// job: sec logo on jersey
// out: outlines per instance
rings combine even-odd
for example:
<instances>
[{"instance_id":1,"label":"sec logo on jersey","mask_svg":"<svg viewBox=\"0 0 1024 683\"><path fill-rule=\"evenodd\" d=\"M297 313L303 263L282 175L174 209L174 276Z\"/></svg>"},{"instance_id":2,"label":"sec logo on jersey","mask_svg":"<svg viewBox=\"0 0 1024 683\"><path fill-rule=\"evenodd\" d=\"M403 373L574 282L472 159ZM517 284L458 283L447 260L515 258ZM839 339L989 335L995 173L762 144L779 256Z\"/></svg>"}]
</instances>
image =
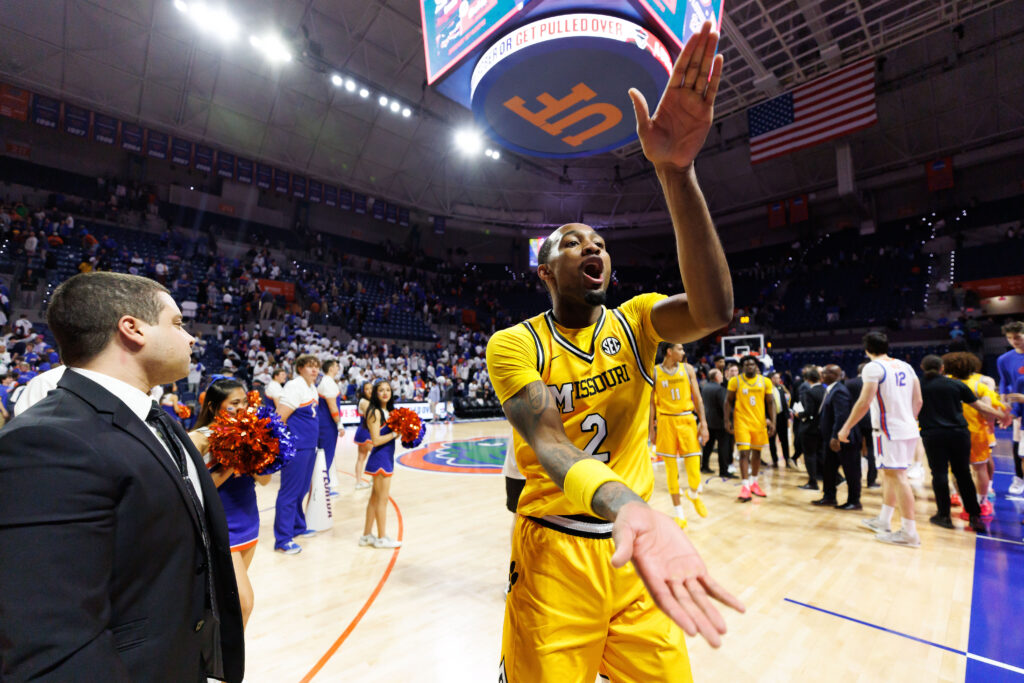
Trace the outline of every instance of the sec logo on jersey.
<instances>
[{"instance_id":1,"label":"sec logo on jersey","mask_svg":"<svg viewBox=\"0 0 1024 683\"><path fill-rule=\"evenodd\" d=\"M621 348L621 343L616 337L606 337L601 344L601 348L604 353L609 356L615 355Z\"/></svg>"},{"instance_id":2,"label":"sec logo on jersey","mask_svg":"<svg viewBox=\"0 0 1024 683\"><path fill-rule=\"evenodd\" d=\"M401 454L397 459L400 464L410 468L432 472L458 474L501 474L506 454L506 439L498 437L478 437L478 438L430 444L412 451Z\"/></svg>"}]
</instances>

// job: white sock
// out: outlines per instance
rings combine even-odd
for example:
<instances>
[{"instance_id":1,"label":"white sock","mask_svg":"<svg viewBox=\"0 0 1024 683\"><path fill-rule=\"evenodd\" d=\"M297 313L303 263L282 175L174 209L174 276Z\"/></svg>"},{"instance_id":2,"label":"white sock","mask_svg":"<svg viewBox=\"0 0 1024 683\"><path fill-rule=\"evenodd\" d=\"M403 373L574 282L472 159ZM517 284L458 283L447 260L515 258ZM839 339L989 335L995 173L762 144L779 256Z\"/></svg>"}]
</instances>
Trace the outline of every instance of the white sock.
<instances>
[{"instance_id":1,"label":"white sock","mask_svg":"<svg viewBox=\"0 0 1024 683\"><path fill-rule=\"evenodd\" d=\"M912 536L916 535L916 522L911 520L904 519L902 523L902 530L907 534Z\"/></svg>"},{"instance_id":2,"label":"white sock","mask_svg":"<svg viewBox=\"0 0 1024 683\"><path fill-rule=\"evenodd\" d=\"M684 513L682 505L675 505L674 507L677 519L678 518L683 519L684 517Z\"/></svg>"},{"instance_id":3,"label":"white sock","mask_svg":"<svg viewBox=\"0 0 1024 683\"><path fill-rule=\"evenodd\" d=\"M751 479L749 478L747 478L743 480L743 486L745 486L749 487L751 484Z\"/></svg>"},{"instance_id":4,"label":"white sock","mask_svg":"<svg viewBox=\"0 0 1024 683\"><path fill-rule=\"evenodd\" d=\"M986 500L986 496L982 494L978 494L977 498L978 498L979 505L985 502Z\"/></svg>"},{"instance_id":5,"label":"white sock","mask_svg":"<svg viewBox=\"0 0 1024 683\"><path fill-rule=\"evenodd\" d=\"M894 512L894 507L888 506L883 504L879 515L879 519L887 526L891 524L892 517Z\"/></svg>"}]
</instances>

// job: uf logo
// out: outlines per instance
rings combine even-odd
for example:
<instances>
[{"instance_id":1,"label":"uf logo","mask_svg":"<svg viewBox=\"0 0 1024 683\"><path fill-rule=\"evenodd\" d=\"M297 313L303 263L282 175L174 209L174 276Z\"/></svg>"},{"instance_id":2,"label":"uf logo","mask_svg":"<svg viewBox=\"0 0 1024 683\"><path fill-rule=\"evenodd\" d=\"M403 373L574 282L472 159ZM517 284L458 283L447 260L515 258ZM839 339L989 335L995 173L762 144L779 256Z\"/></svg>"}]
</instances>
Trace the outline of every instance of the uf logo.
<instances>
[{"instance_id":1,"label":"uf logo","mask_svg":"<svg viewBox=\"0 0 1024 683\"><path fill-rule=\"evenodd\" d=\"M587 140L615 126L622 120L623 114L619 108L609 103L599 102L592 103L564 116L557 120L553 119L573 107L596 97L596 93L582 82L574 86L569 94L558 100L545 91L535 98L544 107L536 112L528 110L524 98L515 96L504 102L504 106L530 123L553 136L560 136L564 130L575 124L595 116L600 116L601 120L579 134L563 137L562 141L576 148Z\"/></svg>"}]
</instances>

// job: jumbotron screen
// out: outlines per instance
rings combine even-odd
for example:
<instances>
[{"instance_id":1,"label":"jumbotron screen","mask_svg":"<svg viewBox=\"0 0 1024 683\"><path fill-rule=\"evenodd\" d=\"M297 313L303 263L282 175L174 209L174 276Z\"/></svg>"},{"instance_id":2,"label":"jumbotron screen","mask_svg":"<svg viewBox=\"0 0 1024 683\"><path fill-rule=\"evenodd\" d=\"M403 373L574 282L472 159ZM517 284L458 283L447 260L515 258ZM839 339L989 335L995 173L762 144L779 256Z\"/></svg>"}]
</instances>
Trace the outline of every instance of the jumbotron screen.
<instances>
[{"instance_id":1,"label":"jumbotron screen","mask_svg":"<svg viewBox=\"0 0 1024 683\"><path fill-rule=\"evenodd\" d=\"M541 247L545 240L545 238L531 238L529 241L529 263L530 267L537 267L539 263L539 252Z\"/></svg>"},{"instance_id":2,"label":"jumbotron screen","mask_svg":"<svg viewBox=\"0 0 1024 683\"><path fill-rule=\"evenodd\" d=\"M421 12L428 83L432 84L460 61L481 42L523 9L532 0L421 0Z\"/></svg>"}]
</instances>

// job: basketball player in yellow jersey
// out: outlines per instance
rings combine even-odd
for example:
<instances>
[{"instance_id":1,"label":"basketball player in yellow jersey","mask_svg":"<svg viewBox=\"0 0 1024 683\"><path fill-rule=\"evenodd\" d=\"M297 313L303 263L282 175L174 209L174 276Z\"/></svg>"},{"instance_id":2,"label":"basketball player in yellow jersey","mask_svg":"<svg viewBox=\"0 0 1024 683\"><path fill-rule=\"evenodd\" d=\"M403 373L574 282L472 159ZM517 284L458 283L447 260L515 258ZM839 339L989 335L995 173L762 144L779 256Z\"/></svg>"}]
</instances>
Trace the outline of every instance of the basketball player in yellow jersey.
<instances>
[{"instance_id":1,"label":"basketball player in yellow jersey","mask_svg":"<svg viewBox=\"0 0 1024 683\"><path fill-rule=\"evenodd\" d=\"M662 457L665 466L668 489L674 506L677 522L682 528L686 528L686 520L680 500L678 460L682 458L686 469L688 484L687 496L701 517L707 517L707 508L700 496L701 484L700 459L702 445L709 437L703 403L694 368L684 361L685 351L682 344L664 344L664 361L655 367L650 416L650 433L655 442L655 452Z\"/></svg>"},{"instance_id":2,"label":"basketball player in yellow jersey","mask_svg":"<svg viewBox=\"0 0 1024 683\"><path fill-rule=\"evenodd\" d=\"M696 180L693 164L712 121L712 105L721 75L722 57L714 55L718 37L709 22L684 46L653 118L641 93L631 90L643 151L655 168L671 214L685 294L637 296L612 311L604 307L612 266L602 237L589 226L569 223L554 231L540 248L538 274L551 296L552 310L494 334L487 346L489 375L513 429L517 464L526 481L517 510L498 680L510 683L593 683L598 673L614 681L691 681L684 634L700 634L716 648L727 627L711 598L742 611L742 604L713 580L686 535L671 518L646 505L654 483L646 443L654 354L659 340L682 343L703 337L729 323L733 313L732 285L725 257Z\"/></svg>"},{"instance_id":3,"label":"basketball player in yellow jersey","mask_svg":"<svg viewBox=\"0 0 1024 683\"><path fill-rule=\"evenodd\" d=\"M772 393L772 382L760 374L760 364L756 357L749 355L740 359L741 374L729 380L724 419L727 431L735 435L736 446L739 451L742 486L738 499L742 502L749 502L752 494L761 497L767 497L757 482L761 460L761 451L775 432L775 400L766 400Z\"/></svg>"}]
</instances>

